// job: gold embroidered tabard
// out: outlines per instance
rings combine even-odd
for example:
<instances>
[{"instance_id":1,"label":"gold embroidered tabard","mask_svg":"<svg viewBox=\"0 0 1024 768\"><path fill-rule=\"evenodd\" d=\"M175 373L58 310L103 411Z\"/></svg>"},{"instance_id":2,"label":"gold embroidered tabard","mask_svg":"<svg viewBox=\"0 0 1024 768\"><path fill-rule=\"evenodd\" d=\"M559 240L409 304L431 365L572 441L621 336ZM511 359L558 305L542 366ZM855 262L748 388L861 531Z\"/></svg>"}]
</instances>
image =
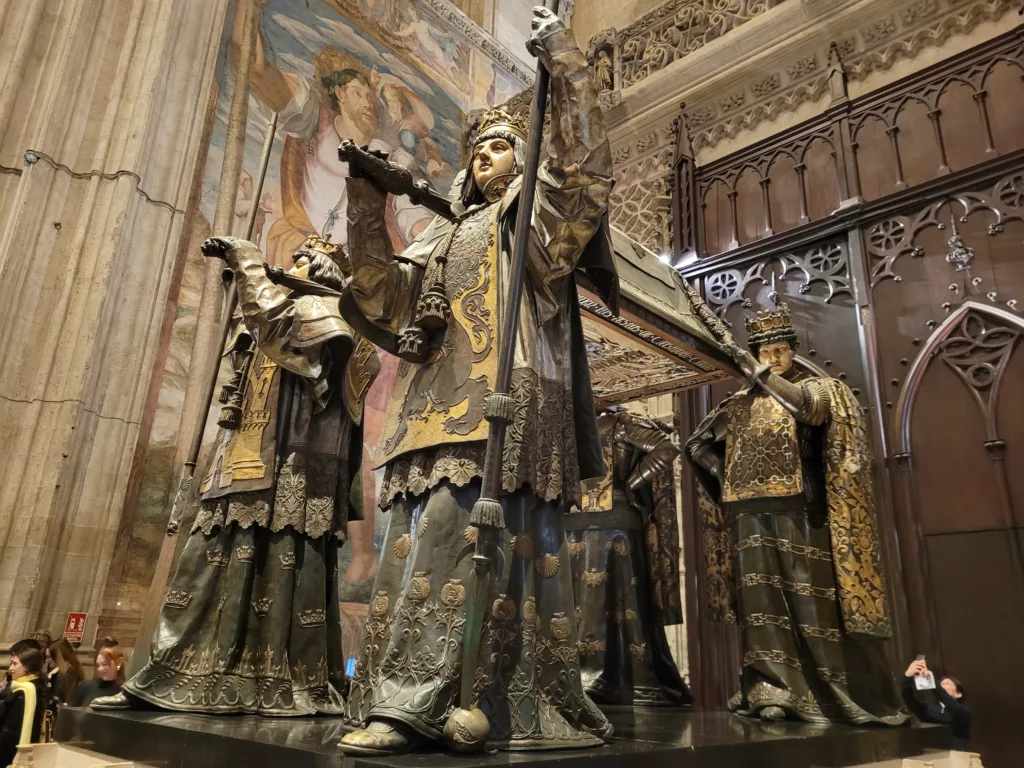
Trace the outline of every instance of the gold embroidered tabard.
<instances>
[{"instance_id":1,"label":"gold embroidered tabard","mask_svg":"<svg viewBox=\"0 0 1024 768\"><path fill-rule=\"evenodd\" d=\"M728 404L731 414L726 434L726 450L722 502L732 502L756 498L792 496L803 492L802 468L798 441L796 419L772 396L747 393Z\"/></svg>"},{"instance_id":2,"label":"gold embroidered tabard","mask_svg":"<svg viewBox=\"0 0 1024 768\"><path fill-rule=\"evenodd\" d=\"M497 229L501 206L496 204L470 213L459 225L448 251L444 274L445 290L452 307L443 343L432 351L426 362L419 365L401 361L387 411L375 468L380 468L402 454L438 446L486 440L489 425L483 417L485 395L491 392L497 369L499 272L497 248ZM424 273L424 286L437 269L437 257L442 249L437 247L428 259Z\"/></svg>"},{"instance_id":3,"label":"gold embroidered tabard","mask_svg":"<svg viewBox=\"0 0 1024 768\"><path fill-rule=\"evenodd\" d=\"M215 497L227 492L260 490L269 487L273 482L275 447L274 443L280 378L280 365L259 350L249 370L244 392L243 409L240 427L217 452L221 454L213 459L209 473L204 479L199 490L205 496Z\"/></svg>"}]
</instances>

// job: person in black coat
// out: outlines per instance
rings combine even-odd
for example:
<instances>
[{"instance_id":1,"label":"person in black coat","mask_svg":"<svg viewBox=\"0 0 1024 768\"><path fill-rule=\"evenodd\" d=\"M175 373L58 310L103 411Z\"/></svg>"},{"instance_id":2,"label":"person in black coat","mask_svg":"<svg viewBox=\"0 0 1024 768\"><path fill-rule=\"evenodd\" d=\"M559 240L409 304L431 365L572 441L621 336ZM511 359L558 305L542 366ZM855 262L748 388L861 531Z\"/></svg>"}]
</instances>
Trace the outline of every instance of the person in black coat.
<instances>
[{"instance_id":1,"label":"person in black coat","mask_svg":"<svg viewBox=\"0 0 1024 768\"><path fill-rule=\"evenodd\" d=\"M48 682L44 670L44 658L36 640L22 640L12 646L9 672L12 683L0 694L0 768L7 768L14 760L19 744L40 742L46 738L47 711L52 714L52 705Z\"/></svg>"},{"instance_id":2,"label":"person in black coat","mask_svg":"<svg viewBox=\"0 0 1024 768\"><path fill-rule=\"evenodd\" d=\"M934 691L934 697L925 702L918 698L914 678L919 676L934 677L933 673L928 669L924 658L912 662L906 671L902 686L903 697L907 706L922 722L948 725L952 732L952 749L956 751L969 751L971 736L971 713L964 703L964 688L957 679L951 676L942 677Z\"/></svg>"}]
</instances>

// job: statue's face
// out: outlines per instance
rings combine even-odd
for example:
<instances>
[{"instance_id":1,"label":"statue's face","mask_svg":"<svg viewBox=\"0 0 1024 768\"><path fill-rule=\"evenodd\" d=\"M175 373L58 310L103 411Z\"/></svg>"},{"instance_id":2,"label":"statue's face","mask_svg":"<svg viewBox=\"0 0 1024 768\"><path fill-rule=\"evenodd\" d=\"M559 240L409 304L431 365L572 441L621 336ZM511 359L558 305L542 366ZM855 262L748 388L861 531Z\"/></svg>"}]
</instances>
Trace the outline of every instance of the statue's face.
<instances>
[{"instance_id":1,"label":"statue's face","mask_svg":"<svg viewBox=\"0 0 1024 768\"><path fill-rule=\"evenodd\" d=\"M288 271L290 275L309 280L309 276L310 260L307 255L300 253L294 257L293 267Z\"/></svg>"},{"instance_id":2,"label":"statue's face","mask_svg":"<svg viewBox=\"0 0 1024 768\"><path fill-rule=\"evenodd\" d=\"M483 141L477 144L473 151L472 171L475 183L481 191L486 190L488 182L497 177L513 173L515 162L514 148L509 140L499 137L495 137Z\"/></svg>"},{"instance_id":3,"label":"statue's face","mask_svg":"<svg viewBox=\"0 0 1024 768\"><path fill-rule=\"evenodd\" d=\"M795 352L788 341L781 341L776 343L761 345L758 351L758 358L761 363L770 365L771 374L783 375L792 368Z\"/></svg>"}]
</instances>

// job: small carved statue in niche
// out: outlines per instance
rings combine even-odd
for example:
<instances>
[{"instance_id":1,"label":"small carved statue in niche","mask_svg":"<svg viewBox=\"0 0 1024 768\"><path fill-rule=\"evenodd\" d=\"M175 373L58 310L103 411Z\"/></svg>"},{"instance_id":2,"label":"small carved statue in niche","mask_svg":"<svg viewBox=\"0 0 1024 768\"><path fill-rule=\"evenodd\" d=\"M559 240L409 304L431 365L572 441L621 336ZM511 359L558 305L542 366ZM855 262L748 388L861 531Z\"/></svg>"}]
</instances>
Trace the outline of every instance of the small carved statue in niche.
<instances>
[{"instance_id":1,"label":"small carved statue in niche","mask_svg":"<svg viewBox=\"0 0 1024 768\"><path fill-rule=\"evenodd\" d=\"M598 704L648 706L690 705L692 699L669 651L664 626L683 623L679 578L679 544L672 465L679 452L665 429L653 422L620 409L607 409L598 420L607 471L606 477L584 482L581 509L566 519L576 601L581 670L585 690Z\"/></svg>"},{"instance_id":2,"label":"small carved statue in niche","mask_svg":"<svg viewBox=\"0 0 1024 768\"><path fill-rule=\"evenodd\" d=\"M602 48L598 52L593 65L595 74L596 83L599 91L602 92L613 90L614 85L613 70L613 63L607 48Z\"/></svg>"},{"instance_id":3,"label":"small carved statue in niche","mask_svg":"<svg viewBox=\"0 0 1024 768\"><path fill-rule=\"evenodd\" d=\"M201 246L205 255L226 261L236 281L243 326L239 332L256 344L250 353L245 343L234 343L236 374L195 506L192 531L180 555L154 634L149 662L127 681L121 693L93 701L95 709L126 709L143 702L174 711L288 716L343 713L345 684L338 596L338 548L345 539L348 520L362 518L361 495L358 484L363 399L381 367L374 347L354 333L338 312L338 296L351 272L341 247L310 235L294 254L290 272L269 271L260 250L253 243L231 237L212 237Z\"/></svg>"},{"instance_id":4,"label":"small carved statue in niche","mask_svg":"<svg viewBox=\"0 0 1024 768\"><path fill-rule=\"evenodd\" d=\"M790 717L823 724L838 721L900 725L909 719L884 655L882 641L890 637L872 492L872 461L862 412L852 392L841 381L808 375L793 366L797 339L786 304L747 320L749 352L734 345L730 351L751 385L717 405L686 443L685 452L695 466L705 543L711 617L740 625L742 641L742 689L729 704L738 713L771 721Z\"/></svg>"},{"instance_id":5,"label":"small carved statue in niche","mask_svg":"<svg viewBox=\"0 0 1024 768\"><path fill-rule=\"evenodd\" d=\"M608 302L617 288L605 219L612 180L611 154L590 69L569 30L548 10L536 8L530 44L550 71L550 139L540 166L533 210L519 208L528 128L525 114L498 108L484 115L471 142L469 167L460 172L450 195L453 218L437 217L400 256L395 256L385 225L385 193L367 177L348 179L349 252L355 274L341 306L354 326L401 357L375 460L384 473L380 502L389 520L370 609L346 705L349 722L358 729L341 739L343 752L366 755L397 754L442 739L447 718L459 704L465 629L474 580L472 558L458 556L477 536L474 506L481 494L486 440L485 398L495 385L516 217L531 216L523 300L511 376L509 424L502 465L501 526L504 571L492 581L476 676L478 709L486 715L484 732L468 735L504 749L527 750L598 746L611 731L609 722L584 692L580 679L571 574L563 525L565 510L579 498L580 479L604 475L574 275L583 268Z\"/></svg>"}]
</instances>

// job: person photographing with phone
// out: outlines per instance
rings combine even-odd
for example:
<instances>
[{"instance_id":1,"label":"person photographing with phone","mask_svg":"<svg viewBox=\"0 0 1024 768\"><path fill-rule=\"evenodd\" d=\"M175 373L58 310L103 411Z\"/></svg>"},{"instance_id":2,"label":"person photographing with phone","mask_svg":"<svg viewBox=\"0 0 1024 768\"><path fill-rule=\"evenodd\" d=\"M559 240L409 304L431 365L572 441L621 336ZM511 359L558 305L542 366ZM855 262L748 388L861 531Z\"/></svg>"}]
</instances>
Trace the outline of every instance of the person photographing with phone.
<instances>
[{"instance_id":1,"label":"person photographing with phone","mask_svg":"<svg viewBox=\"0 0 1024 768\"><path fill-rule=\"evenodd\" d=\"M948 725L952 732L952 749L956 751L969 751L971 736L971 713L964 703L964 694L963 687L957 679L948 675L941 678L937 687L935 683L935 676L928 668L924 656L920 656L907 667L902 686L903 698L908 708L923 722L937 724ZM926 694L927 702L918 697L918 691L934 690L934 695Z\"/></svg>"}]
</instances>

